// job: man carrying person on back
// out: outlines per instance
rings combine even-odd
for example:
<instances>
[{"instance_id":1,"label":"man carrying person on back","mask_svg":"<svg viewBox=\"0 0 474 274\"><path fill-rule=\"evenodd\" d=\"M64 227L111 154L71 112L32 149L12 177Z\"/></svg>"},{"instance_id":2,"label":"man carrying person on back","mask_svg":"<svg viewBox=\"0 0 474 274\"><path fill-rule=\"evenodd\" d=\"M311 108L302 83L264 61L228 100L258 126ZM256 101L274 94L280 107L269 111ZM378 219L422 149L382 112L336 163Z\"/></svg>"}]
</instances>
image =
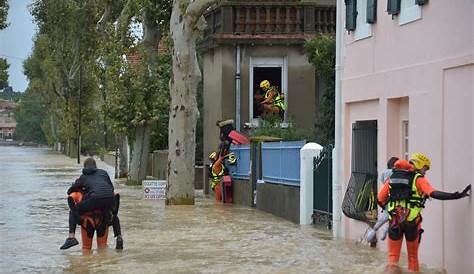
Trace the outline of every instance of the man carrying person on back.
<instances>
[{"instance_id":1,"label":"man carrying person on back","mask_svg":"<svg viewBox=\"0 0 474 274\"><path fill-rule=\"evenodd\" d=\"M82 192L84 196L82 200L76 204L70 195L68 198L68 203L71 210L69 216L69 235L65 242L60 249L67 249L78 244L75 234L76 225L79 223L80 217L82 214L99 209L113 211L112 224L116 240L116 249L123 249L123 240L121 236L120 222L117 215L118 207L118 201L115 196L114 192L114 188L110 178L105 170L99 169L97 168L95 160L92 158L87 158L84 162L84 167L82 171L82 175L76 181L67 191L68 195L74 192Z\"/></svg>"}]
</instances>

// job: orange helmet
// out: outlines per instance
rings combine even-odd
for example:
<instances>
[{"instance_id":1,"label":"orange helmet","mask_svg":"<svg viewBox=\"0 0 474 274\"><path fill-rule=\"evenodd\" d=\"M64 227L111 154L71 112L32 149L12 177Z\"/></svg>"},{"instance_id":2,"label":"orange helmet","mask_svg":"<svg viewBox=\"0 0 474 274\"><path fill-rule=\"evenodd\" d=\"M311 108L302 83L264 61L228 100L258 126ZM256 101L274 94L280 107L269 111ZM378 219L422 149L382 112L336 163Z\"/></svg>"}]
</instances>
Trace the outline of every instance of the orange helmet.
<instances>
[{"instance_id":1,"label":"orange helmet","mask_svg":"<svg viewBox=\"0 0 474 274\"><path fill-rule=\"evenodd\" d=\"M412 170L413 170L413 166L406 160L404 159L400 159L395 162L394 167L395 169Z\"/></svg>"}]
</instances>

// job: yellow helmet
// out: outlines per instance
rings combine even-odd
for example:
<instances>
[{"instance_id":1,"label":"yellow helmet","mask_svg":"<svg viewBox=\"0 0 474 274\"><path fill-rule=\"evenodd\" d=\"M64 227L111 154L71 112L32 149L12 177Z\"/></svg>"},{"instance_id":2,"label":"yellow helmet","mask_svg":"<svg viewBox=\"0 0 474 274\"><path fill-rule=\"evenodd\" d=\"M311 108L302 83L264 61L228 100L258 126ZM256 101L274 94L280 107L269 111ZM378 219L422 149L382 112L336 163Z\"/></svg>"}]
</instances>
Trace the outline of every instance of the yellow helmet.
<instances>
[{"instance_id":1,"label":"yellow helmet","mask_svg":"<svg viewBox=\"0 0 474 274\"><path fill-rule=\"evenodd\" d=\"M424 166L428 167L429 170L431 163L431 162L429 158L425 155L421 153L413 153L410 158L410 161L414 166L416 170L421 170Z\"/></svg>"},{"instance_id":2,"label":"yellow helmet","mask_svg":"<svg viewBox=\"0 0 474 274\"><path fill-rule=\"evenodd\" d=\"M260 88L264 89L265 90L269 89L270 87L270 82L267 80L263 80L260 84Z\"/></svg>"},{"instance_id":3,"label":"yellow helmet","mask_svg":"<svg viewBox=\"0 0 474 274\"><path fill-rule=\"evenodd\" d=\"M234 153L230 153L228 156L228 162L231 164L235 164L236 162L236 158Z\"/></svg>"}]
</instances>

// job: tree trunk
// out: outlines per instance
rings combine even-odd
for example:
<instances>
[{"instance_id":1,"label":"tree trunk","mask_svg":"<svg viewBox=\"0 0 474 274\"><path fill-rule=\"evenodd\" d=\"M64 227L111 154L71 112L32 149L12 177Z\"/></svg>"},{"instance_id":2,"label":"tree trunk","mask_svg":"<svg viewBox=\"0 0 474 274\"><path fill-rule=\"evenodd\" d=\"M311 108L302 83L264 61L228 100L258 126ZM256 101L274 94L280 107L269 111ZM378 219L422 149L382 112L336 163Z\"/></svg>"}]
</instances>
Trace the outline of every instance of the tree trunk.
<instances>
[{"instance_id":1,"label":"tree trunk","mask_svg":"<svg viewBox=\"0 0 474 274\"><path fill-rule=\"evenodd\" d=\"M135 133L135 137L130 172L130 176L129 180L137 184L146 178L149 154L150 144L150 126L148 125L137 126Z\"/></svg>"},{"instance_id":2,"label":"tree trunk","mask_svg":"<svg viewBox=\"0 0 474 274\"><path fill-rule=\"evenodd\" d=\"M180 1L174 0L170 24L171 33L174 45L173 50L173 78L170 83L170 91L171 99L169 125L169 143L168 166L167 196L166 201L166 205L194 204L194 179L196 123L199 115L196 98L197 86L201 79L201 73L198 64L196 54L196 39L195 20L190 16L183 15L180 5Z\"/></svg>"},{"instance_id":3,"label":"tree trunk","mask_svg":"<svg viewBox=\"0 0 474 274\"><path fill-rule=\"evenodd\" d=\"M129 159L128 152L128 139L126 135L122 133L118 135L117 140L118 145L119 149L119 178L124 178L128 177L128 157Z\"/></svg>"}]
</instances>

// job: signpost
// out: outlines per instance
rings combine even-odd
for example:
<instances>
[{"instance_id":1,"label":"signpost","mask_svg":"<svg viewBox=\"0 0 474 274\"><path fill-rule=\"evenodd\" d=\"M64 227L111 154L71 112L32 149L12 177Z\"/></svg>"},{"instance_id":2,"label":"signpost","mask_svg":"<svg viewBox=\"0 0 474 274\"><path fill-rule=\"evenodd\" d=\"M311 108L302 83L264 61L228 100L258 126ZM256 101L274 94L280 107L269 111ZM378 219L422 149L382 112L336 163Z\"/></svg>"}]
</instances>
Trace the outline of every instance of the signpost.
<instances>
[{"instance_id":1,"label":"signpost","mask_svg":"<svg viewBox=\"0 0 474 274\"><path fill-rule=\"evenodd\" d=\"M144 199L147 200L152 200L165 199L166 197L166 180L143 180L142 185L143 185L143 189Z\"/></svg>"}]
</instances>

